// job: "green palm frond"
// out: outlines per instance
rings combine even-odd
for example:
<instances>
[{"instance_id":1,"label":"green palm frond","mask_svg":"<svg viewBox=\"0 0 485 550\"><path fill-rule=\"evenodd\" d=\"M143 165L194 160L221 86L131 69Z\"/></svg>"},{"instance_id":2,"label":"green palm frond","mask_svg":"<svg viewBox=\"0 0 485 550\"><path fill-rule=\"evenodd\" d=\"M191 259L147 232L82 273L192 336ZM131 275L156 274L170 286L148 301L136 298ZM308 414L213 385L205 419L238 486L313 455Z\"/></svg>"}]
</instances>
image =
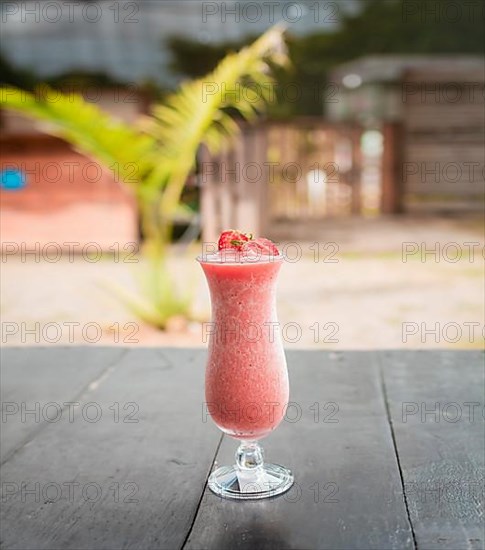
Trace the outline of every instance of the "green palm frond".
<instances>
[{"instance_id":1,"label":"green palm frond","mask_svg":"<svg viewBox=\"0 0 485 550\"><path fill-rule=\"evenodd\" d=\"M274 82L271 76L270 62L274 65L284 65L287 61L282 26L274 26L251 45L238 52L227 55L213 72L203 78L183 84L177 93L169 97L163 105L156 106L153 111L154 118L147 131L163 144L160 152L163 160L149 178L149 185L158 186L170 181L172 188L161 210L168 210L180 195L183 185L183 181L192 168L199 145L204 142L214 154L218 151L228 136L234 135L239 128L234 119L235 113L247 120L252 120L263 111L271 93Z\"/></svg>"},{"instance_id":2,"label":"green palm frond","mask_svg":"<svg viewBox=\"0 0 485 550\"><path fill-rule=\"evenodd\" d=\"M70 143L83 153L96 159L107 167L116 169L123 181L133 184L134 164L140 181L149 172L151 167L146 160L155 148L156 142L151 136L139 132L116 118L109 115L97 106L87 102L78 94L63 95L44 86L33 93L13 88L4 88L0 90L0 106L28 115L40 121L42 129L48 133L61 137Z\"/></svg>"},{"instance_id":3,"label":"green palm frond","mask_svg":"<svg viewBox=\"0 0 485 550\"><path fill-rule=\"evenodd\" d=\"M205 143L212 153L216 153L229 137L237 133L239 127L234 118L234 112L250 122L263 110L271 94L271 88L274 83L271 73L271 65L284 65L288 61L283 36L283 27L275 26L250 45L239 52L230 54L223 59L213 72L205 77L182 85L179 91L167 99L164 105L157 106L153 111L154 118L148 132L162 143L158 164L145 182L150 187L166 187L159 203L159 215L162 220L167 220L179 201L187 177L193 167L197 151L201 143ZM170 234L170 227L165 227L165 234ZM251 89L246 85L252 83Z\"/></svg>"},{"instance_id":4,"label":"green palm frond","mask_svg":"<svg viewBox=\"0 0 485 550\"><path fill-rule=\"evenodd\" d=\"M198 148L203 143L214 153L218 152L231 136L238 132L239 126L235 117L248 121L254 120L265 108L274 95L271 66L287 64L287 59L282 26L275 26L249 46L224 58L212 73L203 78L182 84L179 90L168 98L164 104L155 106L152 117L143 117L136 127L129 126L77 95L63 95L44 87L43 93L30 93L12 88L0 88L0 107L11 109L41 121L45 131L64 138L82 152L96 159L109 168L116 167L121 179L135 189L145 237L145 251L147 256L146 275L142 284L144 299L138 302L124 294L122 298L138 316L159 327L163 326L168 316L189 310L189 302L186 296L178 294L166 266L166 246L170 241L173 219L178 211L184 185L194 165ZM133 167L136 172L133 182Z\"/></svg>"},{"instance_id":5,"label":"green palm frond","mask_svg":"<svg viewBox=\"0 0 485 550\"><path fill-rule=\"evenodd\" d=\"M157 190L168 188L167 198L161 202L161 210L165 215L178 201L185 180L193 166L198 146L204 142L212 152L217 152L227 138L238 132L238 126L233 117L235 113L247 120L253 120L264 108L270 96L273 81L270 75L270 63L283 66L287 61L283 37L283 26L274 26L251 45L225 57L212 73L203 78L182 84L179 90L168 98L164 104L155 106L152 117L145 120L140 128L133 128L75 94L63 95L44 86L40 93L30 93L12 88L0 89L0 106L28 115L44 123L43 129L47 132L64 138L84 153L97 159L108 167L116 165L123 180L133 175L133 163L136 167L137 184ZM147 191L144 195L153 200L153 192Z\"/></svg>"}]
</instances>

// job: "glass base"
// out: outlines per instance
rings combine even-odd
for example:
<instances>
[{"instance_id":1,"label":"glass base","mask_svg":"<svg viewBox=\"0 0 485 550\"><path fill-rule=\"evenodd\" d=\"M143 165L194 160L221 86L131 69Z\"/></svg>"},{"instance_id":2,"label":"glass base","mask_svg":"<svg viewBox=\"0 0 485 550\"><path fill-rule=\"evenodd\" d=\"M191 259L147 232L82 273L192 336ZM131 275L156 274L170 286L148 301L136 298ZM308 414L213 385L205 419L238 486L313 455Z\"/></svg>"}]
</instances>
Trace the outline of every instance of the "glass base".
<instances>
[{"instance_id":1,"label":"glass base","mask_svg":"<svg viewBox=\"0 0 485 550\"><path fill-rule=\"evenodd\" d=\"M291 471L279 465L274 464L264 463L258 471L246 472L242 471L235 466L221 467L214 471L210 476L208 482L209 488L216 494L225 498L240 499L260 499L273 497L281 494L290 489L294 482L294 478Z\"/></svg>"}]
</instances>

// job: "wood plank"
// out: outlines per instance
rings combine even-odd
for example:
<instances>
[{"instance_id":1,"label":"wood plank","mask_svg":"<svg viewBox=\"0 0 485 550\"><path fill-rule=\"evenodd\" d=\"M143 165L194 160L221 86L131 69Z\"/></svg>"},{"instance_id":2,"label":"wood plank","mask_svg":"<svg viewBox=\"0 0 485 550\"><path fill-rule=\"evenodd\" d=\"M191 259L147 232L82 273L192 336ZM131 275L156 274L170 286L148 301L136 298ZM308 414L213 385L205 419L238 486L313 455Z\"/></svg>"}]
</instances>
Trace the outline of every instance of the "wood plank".
<instances>
[{"instance_id":1,"label":"wood plank","mask_svg":"<svg viewBox=\"0 0 485 550\"><path fill-rule=\"evenodd\" d=\"M438 143L425 143L418 139L408 138L405 156L406 161L402 166L402 179L406 191L421 195L429 195L435 193L447 194L465 198L470 198L483 192L484 143L458 143L457 140Z\"/></svg>"},{"instance_id":2,"label":"wood plank","mask_svg":"<svg viewBox=\"0 0 485 550\"><path fill-rule=\"evenodd\" d=\"M62 417L61 421L49 425L2 467L2 530L3 548L55 549L68 548L84 549L129 548L180 548L191 524L220 438L218 430L209 422L202 422L205 352L201 350L145 349L131 349L114 368L89 388L78 400L82 404L75 411L74 422ZM57 376L70 354L78 358L77 366L81 371L90 361L90 354L77 348L61 349L52 360L58 367ZM89 403L96 403L101 411L101 418L96 422L87 421L79 411ZM12 493L23 482L27 483L27 489L33 489L35 494ZM98 413L94 404L85 411L88 417L95 419ZM31 362L36 364L39 351L31 349ZM115 411L119 409L119 419L115 421ZM55 372L50 371L49 380L53 380Z\"/></svg>"},{"instance_id":3,"label":"wood plank","mask_svg":"<svg viewBox=\"0 0 485 550\"><path fill-rule=\"evenodd\" d=\"M199 149L199 166L200 172L198 176L200 188L200 209L201 215L202 237L204 243L213 243L217 242L219 231L217 200L217 187L215 173L216 159L210 154L207 148L204 146Z\"/></svg>"},{"instance_id":4,"label":"wood plank","mask_svg":"<svg viewBox=\"0 0 485 550\"><path fill-rule=\"evenodd\" d=\"M403 181L402 174L404 154L403 147L403 129L401 123L385 123L383 130L383 137L384 149L382 159L382 181L381 204L381 212L385 214L393 214L403 212ZM362 160L358 166L362 167Z\"/></svg>"},{"instance_id":5,"label":"wood plank","mask_svg":"<svg viewBox=\"0 0 485 550\"><path fill-rule=\"evenodd\" d=\"M341 353L317 351L289 351L288 358L290 370L291 400L299 404L292 407L292 414L302 413L298 422L284 421L272 435L263 441L267 459L290 467L294 472L296 484L287 494L269 500L240 502L221 499L206 490L192 531L185 548L238 549L250 548L267 549L301 548L310 549L395 549L415 548L406 512L400 477L377 369L377 360L372 352L351 352ZM219 464L232 463L237 442L225 437L217 458Z\"/></svg>"},{"instance_id":6,"label":"wood plank","mask_svg":"<svg viewBox=\"0 0 485 550\"><path fill-rule=\"evenodd\" d=\"M269 173L268 158L268 128L264 124L254 128L254 134L253 153L256 160L261 169L262 174L261 179L254 187L254 207L257 213L257 226L259 235L267 235L270 225L269 187L274 179L274 175Z\"/></svg>"},{"instance_id":7,"label":"wood plank","mask_svg":"<svg viewBox=\"0 0 485 550\"><path fill-rule=\"evenodd\" d=\"M53 403L63 408L63 402L72 401L87 385L120 359L125 350L112 347L107 348L95 347L60 348L51 346L34 348L26 347L6 347L1 350L1 400L2 404L1 461L4 462L16 449L29 440L33 433L42 428L47 422L46 418L53 418L58 414L55 405L45 408L46 404ZM33 410L34 414L26 414L28 410Z\"/></svg>"},{"instance_id":8,"label":"wood plank","mask_svg":"<svg viewBox=\"0 0 485 550\"><path fill-rule=\"evenodd\" d=\"M418 548L429 549L477 550L485 546L483 523L485 454L484 409L484 353L479 351L460 352L440 351L392 351L381 354L386 391L404 482L411 520L415 533ZM465 405L476 402L477 406Z\"/></svg>"}]
</instances>

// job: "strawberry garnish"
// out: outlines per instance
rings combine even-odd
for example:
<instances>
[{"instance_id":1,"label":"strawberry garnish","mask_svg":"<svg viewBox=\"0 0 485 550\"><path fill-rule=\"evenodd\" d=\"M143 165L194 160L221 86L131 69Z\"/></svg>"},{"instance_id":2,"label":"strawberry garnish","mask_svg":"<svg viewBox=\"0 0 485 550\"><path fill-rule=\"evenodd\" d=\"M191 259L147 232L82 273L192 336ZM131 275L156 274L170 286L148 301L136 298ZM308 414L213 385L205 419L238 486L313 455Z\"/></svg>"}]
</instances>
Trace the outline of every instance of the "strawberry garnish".
<instances>
[{"instance_id":1,"label":"strawberry garnish","mask_svg":"<svg viewBox=\"0 0 485 550\"><path fill-rule=\"evenodd\" d=\"M243 255L252 254L263 255L267 256L280 255L279 251L275 244L271 240L261 237L260 238L248 241L243 244L240 249Z\"/></svg>"},{"instance_id":2,"label":"strawberry garnish","mask_svg":"<svg viewBox=\"0 0 485 550\"><path fill-rule=\"evenodd\" d=\"M252 234L243 233L237 230L229 230L221 233L218 243L218 247L219 251L234 250L246 257L263 256L279 256L280 254L278 249L272 241L266 238L261 237L254 239Z\"/></svg>"},{"instance_id":3,"label":"strawberry garnish","mask_svg":"<svg viewBox=\"0 0 485 550\"><path fill-rule=\"evenodd\" d=\"M229 230L221 233L218 243L218 250L231 249L240 250L242 246L252 238L252 236L241 232L237 230Z\"/></svg>"}]
</instances>

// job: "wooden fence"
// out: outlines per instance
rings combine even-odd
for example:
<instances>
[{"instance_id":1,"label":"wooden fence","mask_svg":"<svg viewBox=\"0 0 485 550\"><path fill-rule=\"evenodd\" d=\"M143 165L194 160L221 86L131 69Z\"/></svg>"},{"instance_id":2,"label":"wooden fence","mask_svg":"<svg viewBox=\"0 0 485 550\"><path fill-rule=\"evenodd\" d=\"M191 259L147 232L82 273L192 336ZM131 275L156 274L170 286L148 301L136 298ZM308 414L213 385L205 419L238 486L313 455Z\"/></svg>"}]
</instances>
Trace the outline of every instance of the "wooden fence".
<instances>
[{"instance_id":1,"label":"wooden fence","mask_svg":"<svg viewBox=\"0 0 485 550\"><path fill-rule=\"evenodd\" d=\"M451 65L447 68L439 67L432 72L417 68L407 71L403 80L403 98L402 187L403 201L407 210L418 209L430 210L433 206L456 210L463 208L470 209L474 207L483 210L485 150L485 74L483 66Z\"/></svg>"},{"instance_id":2,"label":"wooden fence","mask_svg":"<svg viewBox=\"0 0 485 550\"><path fill-rule=\"evenodd\" d=\"M204 241L213 241L222 229L234 227L260 234L271 234L271 224L281 221L303 222L360 213L362 209L360 140L362 131L359 127L329 124L321 119L300 119L293 122L269 122L254 126L244 126L239 136L218 157L211 157L205 150L199 158L199 179L201 186L201 207Z\"/></svg>"}]
</instances>

